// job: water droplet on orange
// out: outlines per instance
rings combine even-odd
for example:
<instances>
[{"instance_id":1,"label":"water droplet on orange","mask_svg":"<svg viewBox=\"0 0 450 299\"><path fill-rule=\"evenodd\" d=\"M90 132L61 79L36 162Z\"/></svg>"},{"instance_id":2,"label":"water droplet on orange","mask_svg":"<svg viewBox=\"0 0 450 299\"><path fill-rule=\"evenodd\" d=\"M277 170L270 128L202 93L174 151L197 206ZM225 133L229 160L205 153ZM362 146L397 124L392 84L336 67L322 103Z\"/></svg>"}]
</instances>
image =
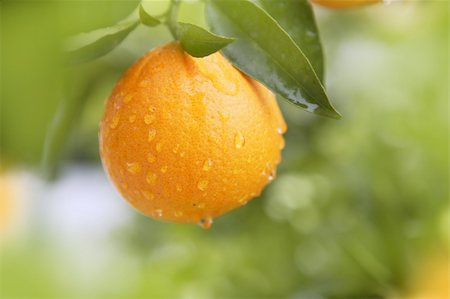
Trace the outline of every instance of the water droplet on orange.
<instances>
[{"instance_id":1,"label":"water droplet on orange","mask_svg":"<svg viewBox=\"0 0 450 299\"><path fill-rule=\"evenodd\" d=\"M147 156L147 161L150 163L152 163L156 161L156 157L151 153L148 153Z\"/></svg>"},{"instance_id":2,"label":"water droplet on orange","mask_svg":"<svg viewBox=\"0 0 450 299\"><path fill-rule=\"evenodd\" d=\"M146 180L148 184L154 184L156 180L157 176L152 172L148 172L146 176Z\"/></svg>"},{"instance_id":3,"label":"water droplet on orange","mask_svg":"<svg viewBox=\"0 0 450 299\"><path fill-rule=\"evenodd\" d=\"M156 129L152 128L151 128L148 133L148 142L151 142L156 136Z\"/></svg>"},{"instance_id":4,"label":"water droplet on orange","mask_svg":"<svg viewBox=\"0 0 450 299\"><path fill-rule=\"evenodd\" d=\"M162 173L166 173L168 168L168 166L162 166L160 170Z\"/></svg>"},{"instance_id":5,"label":"water droplet on orange","mask_svg":"<svg viewBox=\"0 0 450 299\"><path fill-rule=\"evenodd\" d=\"M142 193L147 200L153 200L154 198L154 194L148 191L142 191Z\"/></svg>"},{"instance_id":6,"label":"water droplet on orange","mask_svg":"<svg viewBox=\"0 0 450 299\"><path fill-rule=\"evenodd\" d=\"M110 125L110 128L114 129L115 128L118 126L120 120L120 116L121 115L117 114L112 118Z\"/></svg>"},{"instance_id":7,"label":"water droplet on orange","mask_svg":"<svg viewBox=\"0 0 450 299\"><path fill-rule=\"evenodd\" d=\"M208 217L208 218L201 219L198 224L198 225L204 229L208 229L212 227L213 222L212 218Z\"/></svg>"},{"instance_id":8,"label":"water droplet on orange","mask_svg":"<svg viewBox=\"0 0 450 299\"><path fill-rule=\"evenodd\" d=\"M204 191L207 187L209 182L206 180L203 179L199 181L197 185L198 189L202 191Z\"/></svg>"},{"instance_id":9,"label":"water droplet on orange","mask_svg":"<svg viewBox=\"0 0 450 299\"><path fill-rule=\"evenodd\" d=\"M140 172L141 168L141 165L139 163L135 162L129 162L131 163L126 163L126 168L128 172L132 174L136 174L136 173Z\"/></svg>"},{"instance_id":10,"label":"water droplet on orange","mask_svg":"<svg viewBox=\"0 0 450 299\"><path fill-rule=\"evenodd\" d=\"M242 148L244 146L245 142L245 138L241 132L239 131L235 134L235 138L234 143L235 141L235 147L238 149Z\"/></svg>"},{"instance_id":11,"label":"water droplet on orange","mask_svg":"<svg viewBox=\"0 0 450 299\"><path fill-rule=\"evenodd\" d=\"M134 96L132 94L128 94L124 97L123 101L124 103L128 103L132 100Z\"/></svg>"},{"instance_id":12,"label":"water droplet on orange","mask_svg":"<svg viewBox=\"0 0 450 299\"><path fill-rule=\"evenodd\" d=\"M136 119L136 115L130 115L128 119L129 123L134 123Z\"/></svg>"},{"instance_id":13,"label":"water droplet on orange","mask_svg":"<svg viewBox=\"0 0 450 299\"><path fill-rule=\"evenodd\" d=\"M145 124L150 124L155 120L155 116L153 114L149 114L144 116L144 120Z\"/></svg>"},{"instance_id":14,"label":"water droplet on orange","mask_svg":"<svg viewBox=\"0 0 450 299\"><path fill-rule=\"evenodd\" d=\"M204 162L202 170L203 169L205 171L209 171L214 163L211 159L208 159Z\"/></svg>"}]
</instances>

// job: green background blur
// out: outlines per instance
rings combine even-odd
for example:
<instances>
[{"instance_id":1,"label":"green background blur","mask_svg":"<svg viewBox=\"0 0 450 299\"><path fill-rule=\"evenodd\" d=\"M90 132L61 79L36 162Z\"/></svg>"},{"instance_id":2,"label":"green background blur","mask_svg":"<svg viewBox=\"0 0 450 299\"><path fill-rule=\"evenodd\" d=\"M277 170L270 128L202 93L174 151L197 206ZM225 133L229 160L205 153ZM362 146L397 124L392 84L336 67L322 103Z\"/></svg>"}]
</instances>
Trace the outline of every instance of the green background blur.
<instances>
[{"instance_id":1,"label":"green background blur","mask_svg":"<svg viewBox=\"0 0 450 299\"><path fill-rule=\"evenodd\" d=\"M439 257L439 266L448 269L449 221L448 110L448 1L423 1L396 2L347 10L332 11L316 7L315 11L326 56L327 91L344 118L337 121L309 114L280 101L289 128L278 177L261 196L244 207L216 220L211 230L205 231L196 226L162 223L138 214L122 200L107 179L99 163L97 133L103 105L115 82L129 65L153 47L172 40L164 27L151 28L139 26L117 49L102 58L82 66L68 67L61 50L67 36L114 24L136 9L137 1L1 1L1 166L0 247L1 253L0 298L296 298L307 299L330 298L410 298L420 293L420 299L439 298L426 290L426 277L439 280L433 266L428 274L427 261ZM202 3L191 1L182 5L181 19L203 25ZM45 169L42 164L45 138L56 129L58 136ZM155 13L162 12L167 4L163 0L146 3ZM61 105L71 105L61 115Z\"/></svg>"}]
</instances>

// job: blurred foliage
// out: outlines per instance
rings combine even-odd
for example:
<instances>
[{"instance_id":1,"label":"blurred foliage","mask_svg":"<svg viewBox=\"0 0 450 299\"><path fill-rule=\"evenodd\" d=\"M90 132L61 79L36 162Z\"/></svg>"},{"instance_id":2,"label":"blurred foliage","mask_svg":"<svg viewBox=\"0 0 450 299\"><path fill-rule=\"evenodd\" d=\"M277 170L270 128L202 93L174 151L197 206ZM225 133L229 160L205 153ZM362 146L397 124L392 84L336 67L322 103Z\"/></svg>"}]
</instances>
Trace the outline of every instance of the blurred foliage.
<instances>
[{"instance_id":1,"label":"blurred foliage","mask_svg":"<svg viewBox=\"0 0 450 299\"><path fill-rule=\"evenodd\" d=\"M289 128L278 177L259 198L240 209L217 219L211 231L204 231L194 226L161 223L136 214L131 221L116 228L113 233L85 243L64 243L75 236L51 236L52 227L32 226L24 241L1 247L1 298L305 298L414 298L409 293L421 288L421 277L436 277L422 264L431 257L444 254L441 265L448 268L449 225L448 120L448 3L436 1L417 1L343 11L316 10L317 18L325 53L327 89L343 116L338 122L308 114L280 101ZM75 121L62 157L69 166L83 161L99 165L97 149L97 129L104 101L118 77L137 58L156 45L171 40L166 29L140 26L121 46L100 60L70 70L71 83L61 81L65 71L59 49L65 35L114 24L136 7L136 1L5 2L1 3L1 138L2 162L34 165L41 157L45 134L56 111L64 88L75 89ZM181 20L200 24L204 22L195 4L183 4ZM35 220L45 218L45 211L36 208ZM148 5L162 6L166 4L158 1ZM425 290L421 299L429 299Z\"/></svg>"}]
</instances>

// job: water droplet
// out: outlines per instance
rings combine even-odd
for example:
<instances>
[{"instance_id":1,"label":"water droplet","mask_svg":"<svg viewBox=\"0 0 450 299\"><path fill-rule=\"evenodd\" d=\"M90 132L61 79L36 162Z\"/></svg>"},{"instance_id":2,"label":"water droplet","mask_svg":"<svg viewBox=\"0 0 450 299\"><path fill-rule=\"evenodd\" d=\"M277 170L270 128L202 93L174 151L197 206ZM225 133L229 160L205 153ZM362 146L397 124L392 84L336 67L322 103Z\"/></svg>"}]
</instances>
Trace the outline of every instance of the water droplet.
<instances>
[{"instance_id":1,"label":"water droplet","mask_svg":"<svg viewBox=\"0 0 450 299\"><path fill-rule=\"evenodd\" d=\"M129 116L128 120L130 123L134 123L136 119L136 115L132 115L130 116Z\"/></svg>"},{"instance_id":2,"label":"water droplet","mask_svg":"<svg viewBox=\"0 0 450 299\"><path fill-rule=\"evenodd\" d=\"M184 157L185 156L185 152L181 152L180 155L180 157Z\"/></svg>"},{"instance_id":3,"label":"water droplet","mask_svg":"<svg viewBox=\"0 0 450 299\"><path fill-rule=\"evenodd\" d=\"M152 173L153 172L148 172L146 176L146 180L148 184L154 184L156 180L157 177L156 174Z\"/></svg>"},{"instance_id":4,"label":"water droplet","mask_svg":"<svg viewBox=\"0 0 450 299\"><path fill-rule=\"evenodd\" d=\"M155 112L156 110L156 108L152 106L151 106L147 109L151 112Z\"/></svg>"},{"instance_id":5,"label":"water droplet","mask_svg":"<svg viewBox=\"0 0 450 299\"><path fill-rule=\"evenodd\" d=\"M213 224L213 220L209 217L207 218L201 219L198 224L198 225L204 229L208 229L211 228L212 224Z\"/></svg>"},{"instance_id":6,"label":"water droplet","mask_svg":"<svg viewBox=\"0 0 450 299\"><path fill-rule=\"evenodd\" d=\"M147 200L153 200L154 198L154 194L153 194L150 192L146 191L142 191L142 193Z\"/></svg>"},{"instance_id":7,"label":"water droplet","mask_svg":"<svg viewBox=\"0 0 450 299\"><path fill-rule=\"evenodd\" d=\"M173 153L175 153L175 155L178 151L180 146L181 145L177 144L176 145L173 149Z\"/></svg>"},{"instance_id":8,"label":"water droplet","mask_svg":"<svg viewBox=\"0 0 450 299\"><path fill-rule=\"evenodd\" d=\"M206 180L203 179L199 181L197 185L198 189L202 191L204 191L207 187L209 182Z\"/></svg>"},{"instance_id":9,"label":"water droplet","mask_svg":"<svg viewBox=\"0 0 450 299\"><path fill-rule=\"evenodd\" d=\"M279 126L276 130L278 134L283 134L283 129L280 127Z\"/></svg>"},{"instance_id":10,"label":"water droplet","mask_svg":"<svg viewBox=\"0 0 450 299\"><path fill-rule=\"evenodd\" d=\"M132 174L136 174L136 173L140 172L141 168L141 165L139 163L135 162L130 162L132 163L126 163L127 168L126 166L128 172Z\"/></svg>"},{"instance_id":11,"label":"water droplet","mask_svg":"<svg viewBox=\"0 0 450 299\"><path fill-rule=\"evenodd\" d=\"M226 113L219 112L219 117L222 122L225 122L229 120L230 119L230 115Z\"/></svg>"},{"instance_id":12,"label":"water droplet","mask_svg":"<svg viewBox=\"0 0 450 299\"><path fill-rule=\"evenodd\" d=\"M153 214L157 217L162 217L163 215L163 210L161 209L155 209L153 212Z\"/></svg>"},{"instance_id":13,"label":"water droplet","mask_svg":"<svg viewBox=\"0 0 450 299\"><path fill-rule=\"evenodd\" d=\"M182 187L181 186L177 184L176 186L176 190L179 192L183 191L182 190Z\"/></svg>"},{"instance_id":14,"label":"water droplet","mask_svg":"<svg viewBox=\"0 0 450 299\"><path fill-rule=\"evenodd\" d=\"M155 116L153 114L149 114L144 116L144 120L145 124L150 124L155 120Z\"/></svg>"},{"instance_id":15,"label":"water droplet","mask_svg":"<svg viewBox=\"0 0 450 299\"><path fill-rule=\"evenodd\" d=\"M148 153L147 156L147 161L150 163L152 163L156 161L156 157L151 153Z\"/></svg>"},{"instance_id":16,"label":"water droplet","mask_svg":"<svg viewBox=\"0 0 450 299\"><path fill-rule=\"evenodd\" d=\"M160 170L162 173L166 173L168 168L168 166L162 166Z\"/></svg>"},{"instance_id":17,"label":"water droplet","mask_svg":"<svg viewBox=\"0 0 450 299\"><path fill-rule=\"evenodd\" d=\"M183 212L181 211L175 211L174 215L176 216L174 217L178 217L177 218L182 216L183 214Z\"/></svg>"},{"instance_id":18,"label":"water droplet","mask_svg":"<svg viewBox=\"0 0 450 299\"><path fill-rule=\"evenodd\" d=\"M269 182L274 180L275 176L273 173L270 173L268 177L268 180Z\"/></svg>"},{"instance_id":19,"label":"water droplet","mask_svg":"<svg viewBox=\"0 0 450 299\"><path fill-rule=\"evenodd\" d=\"M243 135L239 130L235 135L235 146L238 150L239 149L243 147L245 143L245 139Z\"/></svg>"},{"instance_id":20,"label":"water droplet","mask_svg":"<svg viewBox=\"0 0 450 299\"><path fill-rule=\"evenodd\" d=\"M128 94L124 97L123 101L124 103L128 103L132 100L134 96L132 94Z\"/></svg>"},{"instance_id":21,"label":"water droplet","mask_svg":"<svg viewBox=\"0 0 450 299\"><path fill-rule=\"evenodd\" d=\"M204 162L202 170L203 169L205 171L209 171L214 163L211 159L208 159Z\"/></svg>"},{"instance_id":22,"label":"water droplet","mask_svg":"<svg viewBox=\"0 0 450 299\"><path fill-rule=\"evenodd\" d=\"M120 120L120 116L121 115L117 114L112 118L110 125L110 128L114 129L115 128L118 126Z\"/></svg>"},{"instance_id":23,"label":"water droplet","mask_svg":"<svg viewBox=\"0 0 450 299\"><path fill-rule=\"evenodd\" d=\"M206 204L203 202L201 202L197 204L197 207L201 209L205 208Z\"/></svg>"},{"instance_id":24,"label":"water droplet","mask_svg":"<svg viewBox=\"0 0 450 299\"><path fill-rule=\"evenodd\" d=\"M156 129L152 128L149 130L148 137L148 142L150 142L155 138L156 134Z\"/></svg>"},{"instance_id":25,"label":"water droplet","mask_svg":"<svg viewBox=\"0 0 450 299\"><path fill-rule=\"evenodd\" d=\"M163 151L162 150L162 148L163 144L161 143L157 143L155 149L156 147L156 151L159 152Z\"/></svg>"},{"instance_id":26,"label":"water droplet","mask_svg":"<svg viewBox=\"0 0 450 299\"><path fill-rule=\"evenodd\" d=\"M241 197L238 201L239 204L243 205L247 204L248 200L248 196L245 196Z\"/></svg>"}]
</instances>

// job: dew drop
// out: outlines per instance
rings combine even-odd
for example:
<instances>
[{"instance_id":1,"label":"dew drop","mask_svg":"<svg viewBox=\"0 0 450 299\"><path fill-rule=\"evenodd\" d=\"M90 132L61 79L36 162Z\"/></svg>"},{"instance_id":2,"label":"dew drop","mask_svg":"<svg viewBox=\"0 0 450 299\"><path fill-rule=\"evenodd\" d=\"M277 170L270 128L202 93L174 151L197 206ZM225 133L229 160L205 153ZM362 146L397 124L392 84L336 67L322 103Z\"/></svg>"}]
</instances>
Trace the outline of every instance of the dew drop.
<instances>
[{"instance_id":1,"label":"dew drop","mask_svg":"<svg viewBox=\"0 0 450 299\"><path fill-rule=\"evenodd\" d=\"M146 176L146 180L148 184L154 184L156 180L156 176L157 178L156 174L152 173L153 172L148 172Z\"/></svg>"},{"instance_id":2,"label":"dew drop","mask_svg":"<svg viewBox=\"0 0 450 299\"><path fill-rule=\"evenodd\" d=\"M148 133L148 142L150 142L155 138L156 134L156 129L152 128L151 128Z\"/></svg>"},{"instance_id":3,"label":"dew drop","mask_svg":"<svg viewBox=\"0 0 450 299\"><path fill-rule=\"evenodd\" d=\"M155 149L156 147L156 151L159 152L163 151L162 150L162 148L163 144L161 143L157 143Z\"/></svg>"},{"instance_id":4,"label":"dew drop","mask_svg":"<svg viewBox=\"0 0 450 299\"><path fill-rule=\"evenodd\" d=\"M152 163L156 161L156 157L151 153L148 153L147 156L147 161L150 163Z\"/></svg>"},{"instance_id":5,"label":"dew drop","mask_svg":"<svg viewBox=\"0 0 450 299\"><path fill-rule=\"evenodd\" d=\"M120 115L118 114L116 114L112 119L111 121L110 128L114 129L115 128L118 126L120 119Z\"/></svg>"},{"instance_id":6,"label":"dew drop","mask_svg":"<svg viewBox=\"0 0 450 299\"><path fill-rule=\"evenodd\" d=\"M151 114L146 115L144 116L144 120L145 124L150 124L155 120L155 116Z\"/></svg>"},{"instance_id":7,"label":"dew drop","mask_svg":"<svg viewBox=\"0 0 450 299\"><path fill-rule=\"evenodd\" d=\"M154 198L154 194L153 194L150 192L146 191L142 191L142 193L147 200L153 200Z\"/></svg>"},{"instance_id":8,"label":"dew drop","mask_svg":"<svg viewBox=\"0 0 450 299\"><path fill-rule=\"evenodd\" d=\"M163 210L161 209L155 209L153 212L153 214L157 217L162 217L163 213Z\"/></svg>"},{"instance_id":9,"label":"dew drop","mask_svg":"<svg viewBox=\"0 0 450 299\"><path fill-rule=\"evenodd\" d=\"M230 115L225 113L219 112L219 117L222 122L225 122L229 120L230 119Z\"/></svg>"},{"instance_id":10,"label":"dew drop","mask_svg":"<svg viewBox=\"0 0 450 299\"><path fill-rule=\"evenodd\" d=\"M129 123L134 123L136 119L136 115L130 115L128 119Z\"/></svg>"},{"instance_id":11,"label":"dew drop","mask_svg":"<svg viewBox=\"0 0 450 299\"><path fill-rule=\"evenodd\" d=\"M201 202L197 204L197 207L201 209L205 208L206 204L203 202Z\"/></svg>"},{"instance_id":12,"label":"dew drop","mask_svg":"<svg viewBox=\"0 0 450 299\"><path fill-rule=\"evenodd\" d=\"M140 172L141 168L141 165L139 163L135 162L130 162L132 163L126 163L126 168L128 172L132 174L136 174L136 173Z\"/></svg>"},{"instance_id":13,"label":"dew drop","mask_svg":"<svg viewBox=\"0 0 450 299\"><path fill-rule=\"evenodd\" d=\"M174 213L175 217L179 218L180 217L184 214L183 213L182 211L175 211Z\"/></svg>"},{"instance_id":14,"label":"dew drop","mask_svg":"<svg viewBox=\"0 0 450 299\"><path fill-rule=\"evenodd\" d=\"M206 229L212 228L211 227L213 223L213 222L212 218L208 217L208 218L201 219L198 224L201 228Z\"/></svg>"},{"instance_id":15,"label":"dew drop","mask_svg":"<svg viewBox=\"0 0 450 299\"><path fill-rule=\"evenodd\" d=\"M280 127L279 126L276 130L278 134L282 134L283 133L283 129Z\"/></svg>"},{"instance_id":16,"label":"dew drop","mask_svg":"<svg viewBox=\"0 0 450 299\"><path fill-rule=\"evenodd\" d=\"M151 106L147 109L151 112L155 112L156 110L156 108L152 106Z\"/></svg>"},{"instance_id":17,"label":"dew drop","mask_svg":"<svg viewBox=\"0 0 450 299\"><path fill-rule=\"evenodd\" d=\"M241 197L238 201L239 204L243 205L247 204L248 200L248 197L246 196L242 196L244 197Z\"/></svg>"},{"instance_id":18,"label":"dew drop","mask_svg":"<svg viewBox=\"0 0 450 299\"><path fill-rule=\"evenodd\" d=\"M207 187L209 182L206 180L200 180L197 185L197 186L199 190L204 191Z\"/></svg>"},{"instance_id":19,"label":"dew drop","mask_svg":"<svg viewBox=\"0 0 450 299\"><path fill-rule=\"evenodd\" d=\"M128 94L124 97L123 101L124 103L128 103L132 100L134 96L132 94Z\"/></svg>"},{"instance_id":20,"label":"dew drop","mask_svg":"<svg viewBox=\"0 0 450 299\"><path fill-rule=\"evenodd\" d=\"M162 166L160 170L162 173L166 173L168 168L168 166Z\"/></svg>"},{"instance_id":21,"label":"dew drop","mask_svg":"<svg viewBox=\"0 0 450 299\"><path fill-rule=\"evenodd\" d=\"M185 152L181 152L180 155L180 157L184 157L185 156Z\"/></svg>"},{"instance_id":22,"label":"dew drop","mask_svg":"<svg viewBox=\"0 0 450 299\"><path fill-rule=\"evenodd\" d=\"M213 165L215 163L210 159L208 159L204 162L202 170L203 169L205 171L209 171Z\"/></svg>"},{"instance_id":23,"label":"dew drop","mask_svg":"<svg viewBox=\"0 0 450 299\"><path fill-rule=\"evenodd\" d=\"M173 153L176 153L174 154L178 153L178 151L180 146L181 145L177 144L176 145L173 149Z\"/></svg>"},{"instance_id":24,"label":"dew drop","mask_svg":"<svg viewBox=\"0 0 450 299\"><path fill-rule=\"evenodd\" d=\"M243 135L239 130L235 135L235 141L234 139L235 144L235 146L238 150L239 149L243 147L245 143L245 139Z\"/></svg>"}]
</instances>

